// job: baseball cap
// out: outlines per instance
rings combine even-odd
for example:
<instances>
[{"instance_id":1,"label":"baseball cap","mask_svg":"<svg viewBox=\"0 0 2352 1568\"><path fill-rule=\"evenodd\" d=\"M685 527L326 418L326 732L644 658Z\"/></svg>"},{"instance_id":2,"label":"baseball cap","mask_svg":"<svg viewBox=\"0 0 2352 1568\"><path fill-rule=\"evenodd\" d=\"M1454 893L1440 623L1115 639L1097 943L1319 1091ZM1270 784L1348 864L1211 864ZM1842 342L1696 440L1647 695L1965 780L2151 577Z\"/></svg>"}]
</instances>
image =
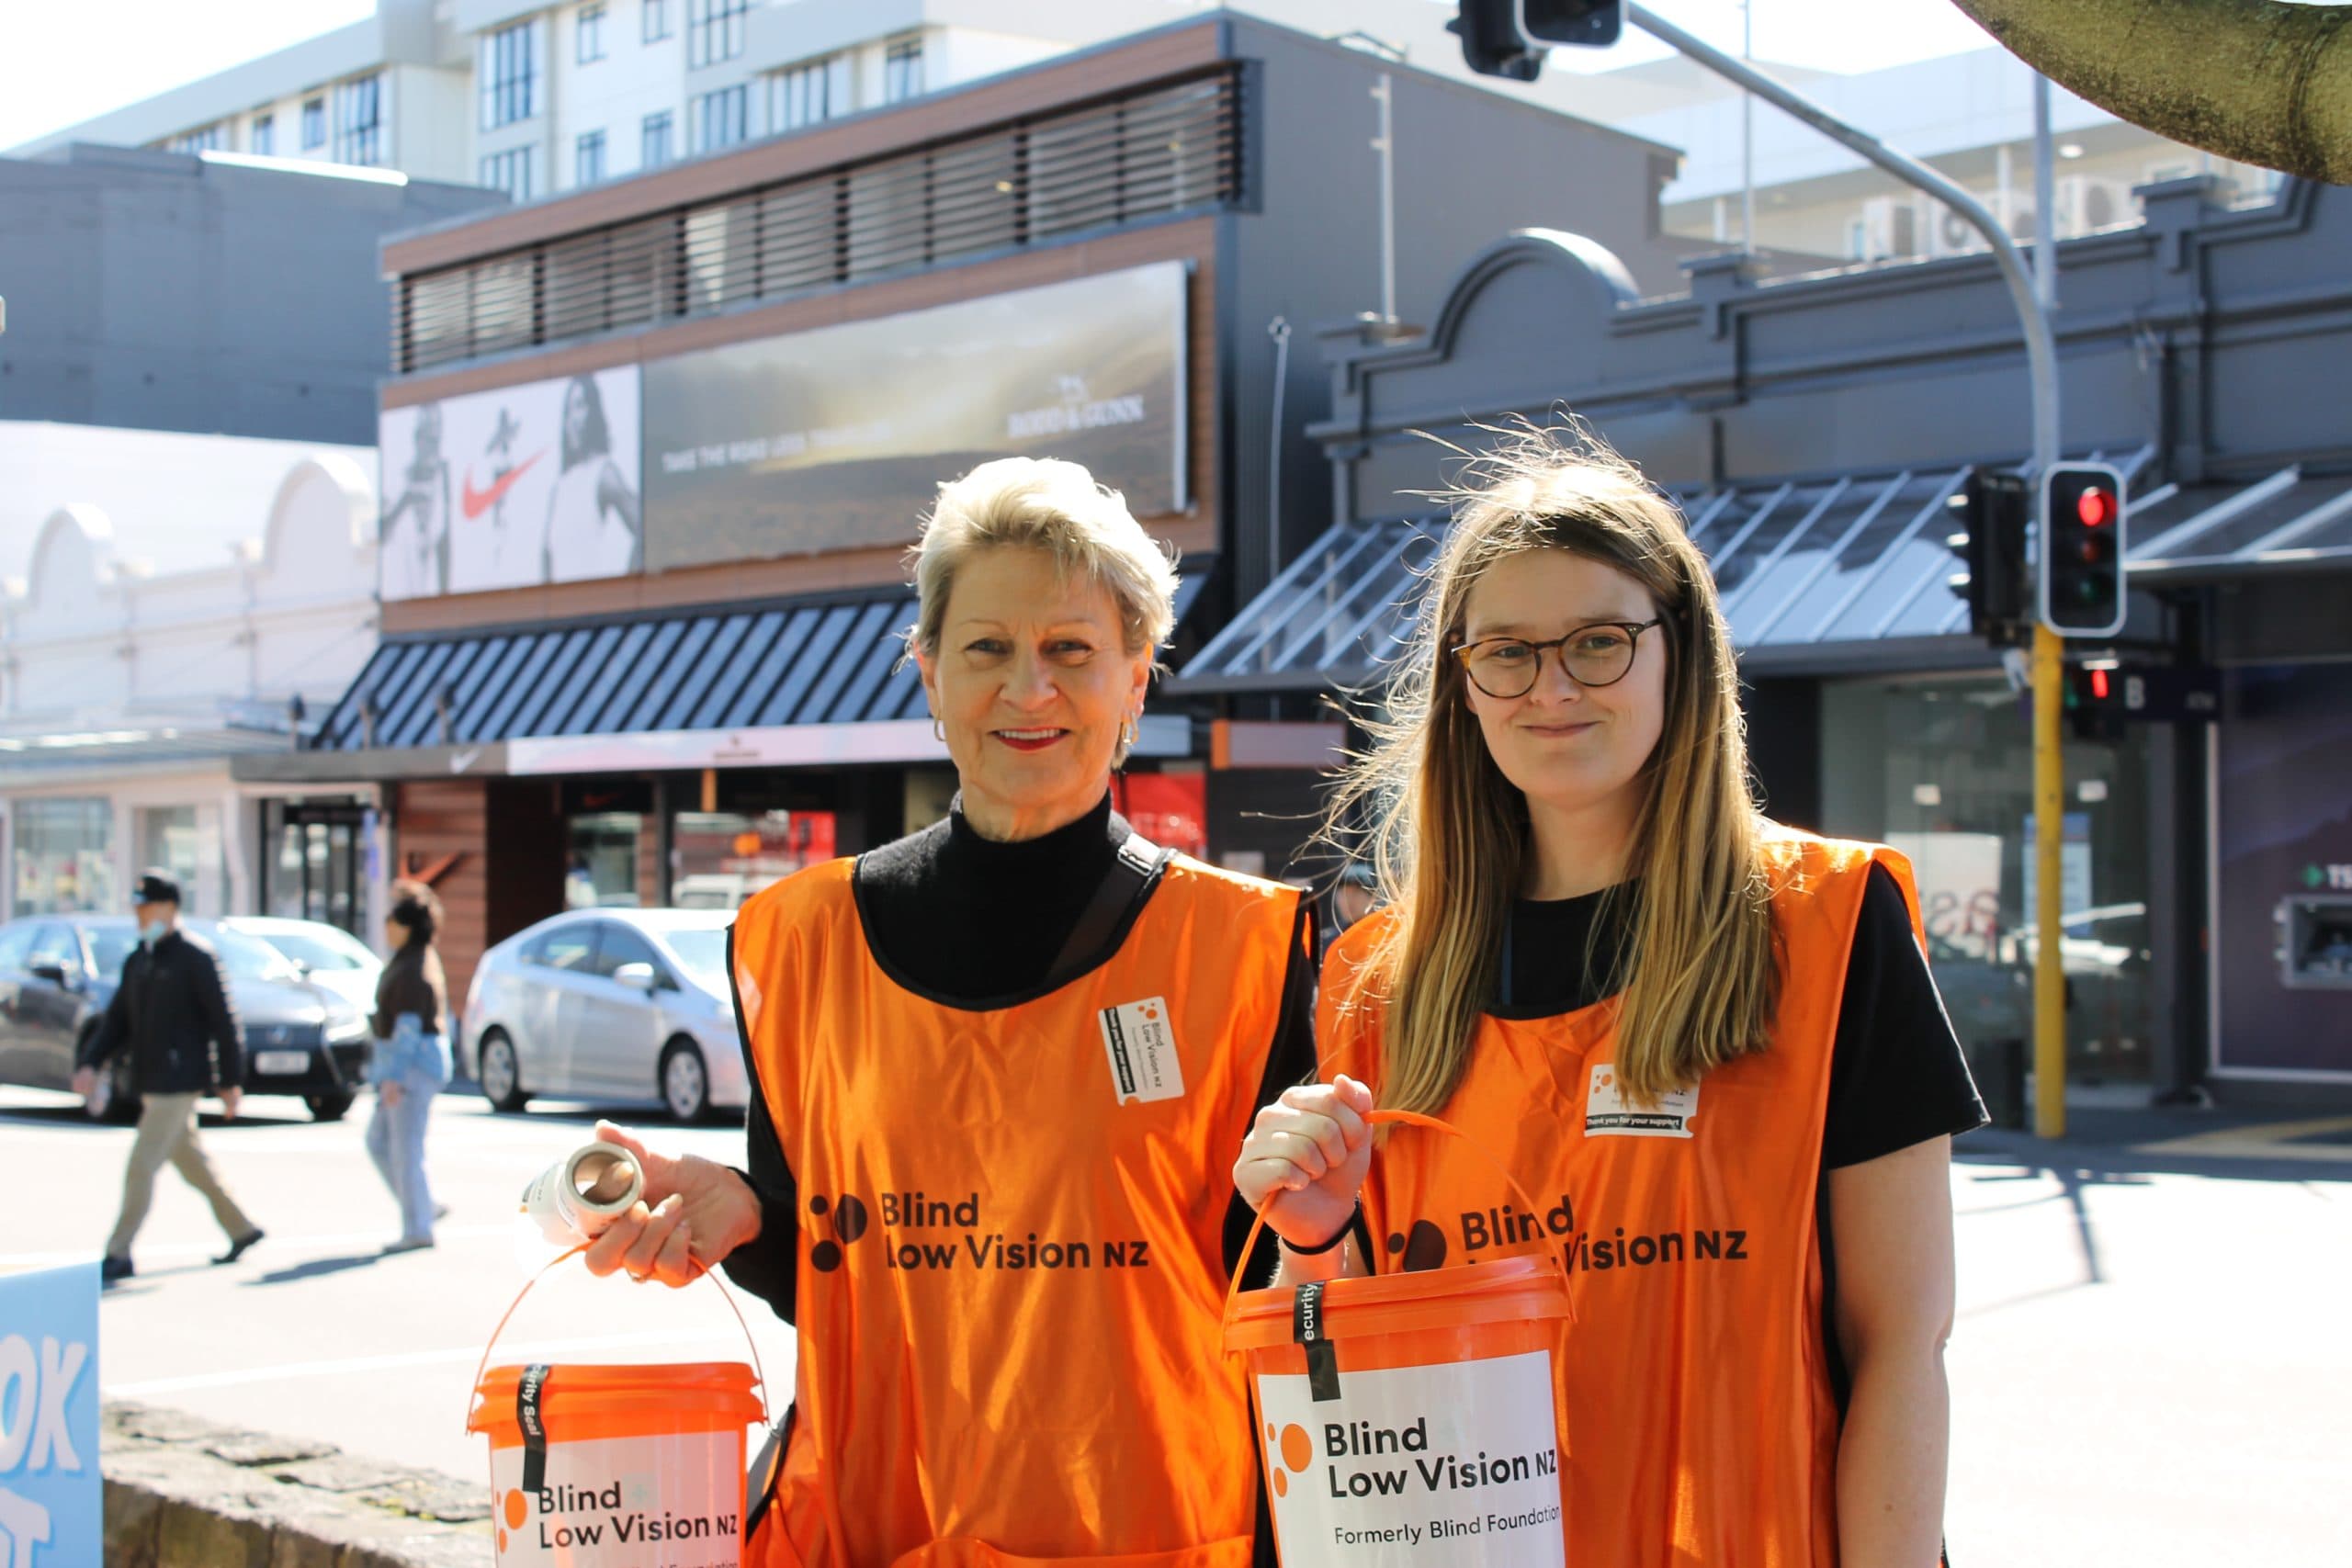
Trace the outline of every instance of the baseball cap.
<instances>
[{"instance_id":1,"label":"baseball cap","mask_svg":"<svg viewBox=\"0 0 2352 1568\"><path fill-rule=\"evenodd\" d=\"M150 868L141 874L134 888L132 901L135 906L166 901L175 905L183 901L179 884L168 873L157 868Z\"/></svg>"}]
</instances>

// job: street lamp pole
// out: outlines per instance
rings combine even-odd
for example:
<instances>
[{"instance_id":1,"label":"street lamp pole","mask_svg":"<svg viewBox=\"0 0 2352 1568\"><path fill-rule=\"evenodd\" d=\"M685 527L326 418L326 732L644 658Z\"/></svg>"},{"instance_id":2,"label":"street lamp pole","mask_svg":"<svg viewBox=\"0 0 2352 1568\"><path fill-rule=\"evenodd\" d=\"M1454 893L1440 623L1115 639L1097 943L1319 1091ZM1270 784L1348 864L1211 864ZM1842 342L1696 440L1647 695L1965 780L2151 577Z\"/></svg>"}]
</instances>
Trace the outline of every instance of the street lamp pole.
<instances>
[{"instance_id":1,"label":"street lamp pole","mask_svg":"<svg viewBox=\"0 0 2352 1568\"><path fill-rule=\"evenodd\" d=\"M2013 238L1978 199L1954 182L1838 117L1749 64L1656 15L1645 5L1627 4L1626 19L1704 66L1816 130L1895 177L1936 197L1984 237L2019 318L2028 361L2031 413L2031 479L2038 484L2058 457L2059 404L2054 337L2045 306ZM2063 771L2058 717L2062 698L2062 639L2046 626L2036 625L2031 666L2035 782L2036 948L2035 962L2035 1132L2048 1138L2064 1134L2064 1011L2061 952ZM2037 246L2049 252L2053 213L2037 212Z\"/></svg>"}]
</instances>

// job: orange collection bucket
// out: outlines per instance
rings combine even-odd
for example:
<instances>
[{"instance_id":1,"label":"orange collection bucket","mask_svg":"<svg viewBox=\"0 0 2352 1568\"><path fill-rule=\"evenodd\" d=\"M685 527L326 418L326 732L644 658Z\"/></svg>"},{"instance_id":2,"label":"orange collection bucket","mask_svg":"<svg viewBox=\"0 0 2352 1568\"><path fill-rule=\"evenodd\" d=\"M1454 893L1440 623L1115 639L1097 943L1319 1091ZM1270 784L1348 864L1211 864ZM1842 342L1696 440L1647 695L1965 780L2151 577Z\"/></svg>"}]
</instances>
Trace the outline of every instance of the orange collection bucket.
<instances>
[{"instance_id":1,"label":"orange collection bucket","mask_svg":"<svg viewBox=\"0 0 2352 1568\"><path fill-rule=\"evenodd\" d=\"M1563 1263L1550 1250L1475 1265L1248 1292L1228 1298L1224 1348L1246 1358L1279 1554L1287 1568L1565 1568L1554 1355L1557 1320L1573 1318ZM1431 1117L1376 1111L1368 1120L1462 1135Z\"/></svg>"},{"instance_id":2,"label":"orange collection bucket","mask_svg":"<svg viewBox=\"0 0 2352 1568\"><path fill-rule=\"evenodd\" d=\"M765 1417L755 1361L628 1365L507 1364L478 1371L467 1430L488 1435L497 1568L738 1568L744 1550L746 1428ZM536 1280L526 1285L491 1337L494 1341Z\"/></svg>"}]
</instances>

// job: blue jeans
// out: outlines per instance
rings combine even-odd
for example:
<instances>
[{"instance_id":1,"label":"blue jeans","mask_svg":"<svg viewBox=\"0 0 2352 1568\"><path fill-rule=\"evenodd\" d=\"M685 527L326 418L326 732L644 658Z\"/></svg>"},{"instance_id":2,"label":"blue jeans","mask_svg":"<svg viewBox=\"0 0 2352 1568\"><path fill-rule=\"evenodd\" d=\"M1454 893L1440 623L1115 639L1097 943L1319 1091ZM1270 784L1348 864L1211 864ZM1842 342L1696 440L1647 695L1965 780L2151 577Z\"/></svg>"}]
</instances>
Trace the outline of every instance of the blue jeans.
<instances>
[{"instance_id":1,"label":"blue jeans","mask_svg":"<svg viewBox=\"0 0 2352 1568\"><path fill-rule=\"evenodd\" d=\"M401 1209L402 1240L430 1240L433 1233L435 1203L424 1165L424 1145L432 1104L443 1086L431 1076L412 1072L399 1080L401 1091L398 1105L388 1104L379 1093L366 1137L368 1151Z\"/></svg>"}]
</instances>

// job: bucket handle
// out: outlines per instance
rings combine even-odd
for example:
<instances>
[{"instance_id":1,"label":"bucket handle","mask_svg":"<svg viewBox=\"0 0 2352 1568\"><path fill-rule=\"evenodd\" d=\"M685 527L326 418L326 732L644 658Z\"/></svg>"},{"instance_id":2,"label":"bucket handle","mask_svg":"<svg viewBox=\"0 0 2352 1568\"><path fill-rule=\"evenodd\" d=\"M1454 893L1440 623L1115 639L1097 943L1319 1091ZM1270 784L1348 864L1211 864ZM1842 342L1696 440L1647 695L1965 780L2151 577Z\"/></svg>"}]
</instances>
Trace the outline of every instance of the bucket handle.
<instances>
[{"instance_id":1,"label":"bucket handle","mask_svg":"<svg viewBox=\"0 0 2352 1568\"><path fill-rule=\"evenodd\" d=\"M582 1243L557 1256L527 1280L501 1317L485 1345L473 1380L471 1398L479 1398L482 1374L498 1338L530 1292L558 1267L588 1250L588 1243ZM712 1269L689 1257L688 1262L696 1278L707 1278L717 1290L742 1330L750 1349L763 1404L772 1391L767 1382L757 1345L737 1303Z\"/></svg>"},{"instance_id":2,"label":"bucket handle","mask_svg":"<svg viewBox=\"0 0 2352 1568\"><path fill-rule=\"evenodd\" d=\"M1441 1133L1462 1141L1464 1146L1502 1178L1531 1214L1541 1216L1542 1209L1509 1168L1483 1146L1449 1122L1423 1113L1396 1110L1375 1110L1364 1118L1370 1125L1404 1125ZM1244 1270L1266 1223L1266 1210L1272 1206L1272 1194L1261 1208L1238 1254L1239 1260L1226 1294L1222 1317L1223 1327L1229 1331ZM1544 1243L1538 1255L1550 1261L1561 1279L1563 1295L1568 1305L1568 1323L1575 1324L1576 1314L1566 1265L1561 1252ZM1525 1247L1525 1243L1513 1243L1513 1247Z\"/></svg>"}]
</instances>

